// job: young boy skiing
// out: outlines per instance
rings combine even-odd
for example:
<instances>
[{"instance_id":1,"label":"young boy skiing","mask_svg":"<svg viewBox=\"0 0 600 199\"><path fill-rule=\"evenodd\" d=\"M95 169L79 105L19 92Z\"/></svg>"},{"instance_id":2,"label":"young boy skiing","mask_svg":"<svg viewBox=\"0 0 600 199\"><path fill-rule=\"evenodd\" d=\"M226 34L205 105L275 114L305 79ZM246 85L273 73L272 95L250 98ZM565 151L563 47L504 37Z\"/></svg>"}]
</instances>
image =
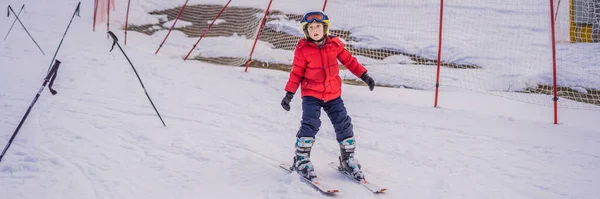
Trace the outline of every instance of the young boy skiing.
<instances>
[{"instance_id":1,"label":"young boy skiing","mask_svg":"<svg viewBox=\"0 0 600 199\"><path fill-rule=\"evenodd\" d=\"M366 82L371 92L375 85L374 80L367 74L367 70L346 49L338 37L329 35L330 22L327 15L319 11L305 13L302 20L302 27L305 37L299 41L294 53L293 67L285 88L287 92L281 103L282 107L287 111L291 110L289 104L298 88L301 87L302 107L302 115L301 126L296 136L295 153L293 167L296 172L309 179L314 179L316 175L310 159L310 152L315 140L316 135L321 125L320 115L322 107L333 124L341 152L339 159L341 167L354 176L355 179L360 180L364 178L360 165L354 157L355 141L351 119L348 115L341 96L341 89L342 81L339 75L338 59L349 71Z\"/></svg>"}]
</instances>

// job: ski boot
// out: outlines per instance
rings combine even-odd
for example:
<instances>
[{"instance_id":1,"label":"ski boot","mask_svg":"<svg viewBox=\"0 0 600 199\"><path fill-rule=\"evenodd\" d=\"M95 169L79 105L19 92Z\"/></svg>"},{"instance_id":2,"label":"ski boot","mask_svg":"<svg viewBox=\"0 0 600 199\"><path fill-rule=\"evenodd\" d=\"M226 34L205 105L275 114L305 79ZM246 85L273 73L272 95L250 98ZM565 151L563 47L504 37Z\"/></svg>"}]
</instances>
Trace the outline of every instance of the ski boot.
<instances>
[{"instance_id":1,"label":"ski boot","mask_svg":"<svg viewBox=\"0 0 600 199\"><path fill-rule=\"evenodd\" d=\"M311 147L313 146L315 139L311 137L301 137L296 139L295 149L296 147L293 166L295 171L300 175L307 179L311 180L316 177L317 177L314 169L313 165L310 160L310 155Z\"/></svg>"},{"instance_id":2,"label":"ski boot","mask_svg":"<svg viewBox=\"0 0 600 199\"><path fill-rule=\"evenodd\" d=\"M363 172L361 170L361 166L358 162L358 160L354 158L354 151L356 146L354 137L343 139L340 143L341 156L339 157L340 165L340 169L349 174L356 180L359 181L363 180L364 178Z\"/></svg>"}]
</instances>

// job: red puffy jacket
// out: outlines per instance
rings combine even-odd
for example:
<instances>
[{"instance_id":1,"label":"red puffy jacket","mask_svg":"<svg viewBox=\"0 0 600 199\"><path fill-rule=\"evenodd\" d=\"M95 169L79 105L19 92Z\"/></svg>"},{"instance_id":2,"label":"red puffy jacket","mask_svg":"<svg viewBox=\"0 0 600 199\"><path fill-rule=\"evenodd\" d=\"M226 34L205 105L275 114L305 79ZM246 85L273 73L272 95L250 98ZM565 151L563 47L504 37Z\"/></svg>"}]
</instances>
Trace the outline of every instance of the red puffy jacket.
<instances>
[{"instance_id":1,"label":"red puffy jacket","mask_svg":"<svg viewBox=\"0 0 600 199\"><path fill-rule=\"evenodd\" d=\"M314 43L305 39L301 39L298 43L294 53L293 67L288 81L286 85L285 90L292 93L296 92L298 87L301 85L301 89L302 97L307 96L311 96L322 100L326 102L335 99L341 95L341 89L342 81L339 75L339 71L338 60L357 77L361 77L367 71L365 67L360 64L354 56L344 48L344 44L337 37L329 35L321 48Z\"/></svg>"}]
</instances>

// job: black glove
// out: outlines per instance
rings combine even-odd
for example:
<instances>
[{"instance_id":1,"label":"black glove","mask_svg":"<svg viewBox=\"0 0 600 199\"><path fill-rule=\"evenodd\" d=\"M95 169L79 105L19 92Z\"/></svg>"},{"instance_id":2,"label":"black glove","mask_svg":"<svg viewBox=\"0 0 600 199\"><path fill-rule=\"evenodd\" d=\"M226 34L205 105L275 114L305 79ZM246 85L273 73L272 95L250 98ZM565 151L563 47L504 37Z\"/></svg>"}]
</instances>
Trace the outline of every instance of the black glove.
<instances>
[{"instance_id":1,"label":"black glove","mask_svg":"<svg viewBox=\"0 0 600 199\"><path fill-rule=\"evenodd\" d=\"M369 87L369 88L372 92L375 86L375 82L367 73L366 71L361 77L360 77L362 81L366 83Z\"/></svg>"},{"instance_id":2,"label":"black glove","mask_svg":"<svg viewBox=\"0 0 600 199\"><path fill-rule=\"evenodd\" d=\"M290 106L289 104L292 99L294 95L294 93L288 92L287 92L285 96L282 100L281 102L281 106L282 106L284 110L288 111L290 110Z\"/></svg>"}]
</instances>

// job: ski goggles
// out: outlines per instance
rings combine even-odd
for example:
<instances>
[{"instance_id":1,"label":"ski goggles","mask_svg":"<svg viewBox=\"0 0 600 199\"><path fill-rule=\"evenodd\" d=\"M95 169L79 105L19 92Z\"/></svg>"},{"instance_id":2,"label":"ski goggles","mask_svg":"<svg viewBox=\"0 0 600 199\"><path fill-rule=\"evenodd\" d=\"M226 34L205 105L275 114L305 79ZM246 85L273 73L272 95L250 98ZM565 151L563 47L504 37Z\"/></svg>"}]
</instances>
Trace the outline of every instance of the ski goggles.
<instances>
[{"instance_id":1,"label":"ski goggles","mask_svg":"<svg viewBox=\"0 0 600 199\"><path fill-rule=\"evenodd\" d=\"M324 14L321 12L311 12L306 14L305 14L303 18L303 22L311 23L315 21L319 22L323 22L324 20L328 20L328 17Z\"/></svg>"}]
</instances>

